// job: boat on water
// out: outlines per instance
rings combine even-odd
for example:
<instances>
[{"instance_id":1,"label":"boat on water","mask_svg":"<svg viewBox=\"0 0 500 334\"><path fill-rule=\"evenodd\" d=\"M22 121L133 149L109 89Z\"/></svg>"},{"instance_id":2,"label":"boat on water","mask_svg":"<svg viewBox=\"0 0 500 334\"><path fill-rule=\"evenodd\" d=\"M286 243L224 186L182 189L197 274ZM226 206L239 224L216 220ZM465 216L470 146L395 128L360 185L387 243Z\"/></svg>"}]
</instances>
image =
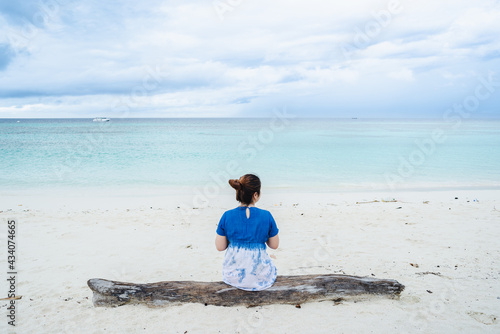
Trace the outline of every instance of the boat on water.
<instances>
[{"instance_id":1,"label":"boat on water","mask_svg":"<svg viewBox=\"0 0 500 334\"><path fill-rule=\"evenodd\" d=\"M105 117L97 117L92 120L95 122L109 122L110 120L109 118Z\"/></svg>"}]
</instances>

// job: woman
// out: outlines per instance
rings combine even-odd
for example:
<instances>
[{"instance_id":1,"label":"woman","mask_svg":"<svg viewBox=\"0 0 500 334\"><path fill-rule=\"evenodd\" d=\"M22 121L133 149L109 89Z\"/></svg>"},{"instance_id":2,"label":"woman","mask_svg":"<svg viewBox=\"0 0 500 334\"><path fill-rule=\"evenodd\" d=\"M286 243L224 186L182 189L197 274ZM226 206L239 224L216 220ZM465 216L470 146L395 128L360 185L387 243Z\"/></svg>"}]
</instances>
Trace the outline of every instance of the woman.
<instances>
[{"instance_id":1,"label":"woman","mask_svg":"<svg viewBox=\"0 0 500 334\"><path fill-rule=\"evenodd\" d=\"M223 265L223 281L227 284L243 290L252 291L262 290L271 287L277 276L276 268L266 251L266 245L273 249L277 249L279 244L278 229L271 212L254 207L260 198L261 183L259 178L252 174L247 174L238 179L229 180L229 184L236 190L236 199L242 204L234 209L225 212L219 222L215 242L217 250L222 251L226 250Z\"/></svg>"}]
</instances>

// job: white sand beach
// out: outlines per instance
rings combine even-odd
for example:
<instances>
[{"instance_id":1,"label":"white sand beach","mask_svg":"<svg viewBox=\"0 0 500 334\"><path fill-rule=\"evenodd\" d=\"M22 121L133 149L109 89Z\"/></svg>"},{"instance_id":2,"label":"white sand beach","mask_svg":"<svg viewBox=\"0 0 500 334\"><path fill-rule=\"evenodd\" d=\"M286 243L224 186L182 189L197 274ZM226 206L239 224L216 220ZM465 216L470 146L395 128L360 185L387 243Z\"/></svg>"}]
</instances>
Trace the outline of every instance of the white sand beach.
<instances>
[{"instance_id":1,"label":"white sand beach","mask_svg":"<svg viewBox=\"0 0 500 334\"><path fill-rule=\"evenodd\" d=\"M292 305L274 305L250 308L205 306L200 304L185 304L153 309L142 305L127 305L115 308L93 307L91 290L85 284L90 277L140 283L174 280L220 281L223 254L214 248L215 229L223 212L237 205L230 191L211 199L208 205L193 209L188 196L120 197L100 197L90 200L76 197L26 196L21 193L3 197L0 206L2 256L0 265L6 276L6 220L13 217L18 223L17 235L18 267L17 294L23 297L17 301L16 330L6 324L7 301L1 301L1 333L402 333L500 333L500 297L500 190L437 190L425 192L371 193L264 193L258 206L271 211L279 227L281 243L277 250L267 250L274 258L280 275L337 273L395 279L407 287L398 299L370 296L336 303L332 301L304 303L299 309ZM2 279L2 296L8 290L7 281Z\"/></svg>"}]
</instances>

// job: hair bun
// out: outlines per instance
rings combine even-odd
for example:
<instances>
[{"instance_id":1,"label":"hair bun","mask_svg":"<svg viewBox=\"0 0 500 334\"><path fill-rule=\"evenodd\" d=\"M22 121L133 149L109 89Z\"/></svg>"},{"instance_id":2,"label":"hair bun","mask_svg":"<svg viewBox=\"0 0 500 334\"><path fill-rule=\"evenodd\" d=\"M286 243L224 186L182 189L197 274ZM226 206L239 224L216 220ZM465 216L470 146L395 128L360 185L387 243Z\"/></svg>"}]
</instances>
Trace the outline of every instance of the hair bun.
<instances>
[{"instance_id":1,"label":"hair bun","mask_svg":"<svg viewBox=\"0 0 500 334\"><path fill-rule=\"evenodd\" d=\"M261 184L260 180L257 175L250 174L246 174L238 179L230 179L229 183L236 191L236 200L243 204L250 205L255 200L254 197L255 194L260 195Z\"/></svg>"},{"instance_id":2,"label":"hair bun","mask_svg":"<svg viewBox=\"0 0 500 334\"><path fill-rule=\"evenodd\" d=\"M231 179L230 178L229 183L231 186L233 188L237 190L241 190L242 186L240 182L238 181L240 180L235 179Z\"/></svg>"}]
</instances>

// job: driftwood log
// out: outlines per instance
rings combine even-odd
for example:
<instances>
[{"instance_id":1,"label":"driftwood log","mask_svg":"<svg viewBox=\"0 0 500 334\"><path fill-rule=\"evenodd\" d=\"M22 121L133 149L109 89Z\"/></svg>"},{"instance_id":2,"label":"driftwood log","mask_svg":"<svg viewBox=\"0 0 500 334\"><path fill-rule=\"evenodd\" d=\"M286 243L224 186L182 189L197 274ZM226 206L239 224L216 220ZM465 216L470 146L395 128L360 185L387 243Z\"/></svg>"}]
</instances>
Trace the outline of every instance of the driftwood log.
<instances>
[{"instance_id":1,"label":"driftwood log","mask_svg":"<svg viewBox=\"0 0 500 334\"><path fill-rule=\"evenodd\" d=\"M265 290L259 291L246 291L238 289L221 282L170 281L142 284L127 283L96 278L88 280L87 284L93 292L93 306L119 306L127 304L145 304L152 307L183 303L201 303L206 305L229 306L239 305L254 306L270 304L298 304L310 301L341 300L348 296L369 294L386 295L393 297L397 296L404 290L404 286L395 280L332 274L333 275L316 275L278 276L273 286Z\"/></svg>"}]
</instances>

